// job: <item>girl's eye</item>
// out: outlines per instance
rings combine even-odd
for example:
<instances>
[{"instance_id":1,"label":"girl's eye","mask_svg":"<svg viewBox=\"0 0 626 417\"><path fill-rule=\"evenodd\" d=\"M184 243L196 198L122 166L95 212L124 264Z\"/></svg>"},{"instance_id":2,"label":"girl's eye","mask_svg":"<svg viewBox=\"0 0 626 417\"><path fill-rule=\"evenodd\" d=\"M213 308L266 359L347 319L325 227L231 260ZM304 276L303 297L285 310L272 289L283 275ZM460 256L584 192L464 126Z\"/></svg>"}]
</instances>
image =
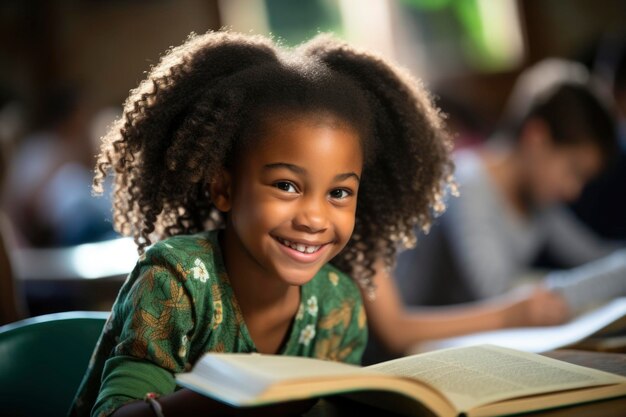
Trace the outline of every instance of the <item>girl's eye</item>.
<instances>
[{"instance_id":1,"label":"girl's eye","mask_svg":"<svg viewBox=\"0 0 626 417\"><path fill-rule=\"evenodd\" d=\"M330 192L330 197L334 199L338 199L338 200L346 198L353 194L352 193L352 192L348 190L344 189L335 189Z\"/></svg>"},{"instance_id":2,"label":"girl's eye","mask_svg":"<svg viewBox=\"0 0 626 417\"><path fill-rule=\"evenodd\" d=\"M293 193L297 192L297 190L293 184L289 182L283 181L274 184L275 187L281 190L289 193Z\"/></svg>"}]
</instances>

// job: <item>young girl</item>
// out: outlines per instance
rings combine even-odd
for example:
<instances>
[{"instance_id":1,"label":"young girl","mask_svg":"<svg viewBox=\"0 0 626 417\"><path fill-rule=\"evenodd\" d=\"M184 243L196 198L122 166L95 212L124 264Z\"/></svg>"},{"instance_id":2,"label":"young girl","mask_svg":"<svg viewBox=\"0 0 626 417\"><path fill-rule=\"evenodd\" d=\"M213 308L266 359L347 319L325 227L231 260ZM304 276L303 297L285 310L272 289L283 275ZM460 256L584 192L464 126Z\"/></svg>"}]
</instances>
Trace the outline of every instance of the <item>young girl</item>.
<instances>
[{"instance_id":1,"label":"young girl","mask_svg":"<svg viewBox=\"0 0 626 417\"><path fill-rule=\"evenodd\" d=\"M224 406L184 389L176 390L174 374L188 370L207 351L254 352L305 356L359 363L367 338L365 314L357 282L368 295L374 291L375 262L389 268L394 262L398 246L414 244L416 228L426 228L443 205L441 197L452 172L448 138L428 95L413 79L380 58L322 35L293 50L284 50L263 37L217 32L193 37L170 51L126 101L124 116L105 138L99 158L95 187L99 190L109 170L114 173L114 221L118 232L133 236L143 254L120 292L71 411L73 415L158 415L180 415L227 411Z\"/></svg>"}]
</instances>

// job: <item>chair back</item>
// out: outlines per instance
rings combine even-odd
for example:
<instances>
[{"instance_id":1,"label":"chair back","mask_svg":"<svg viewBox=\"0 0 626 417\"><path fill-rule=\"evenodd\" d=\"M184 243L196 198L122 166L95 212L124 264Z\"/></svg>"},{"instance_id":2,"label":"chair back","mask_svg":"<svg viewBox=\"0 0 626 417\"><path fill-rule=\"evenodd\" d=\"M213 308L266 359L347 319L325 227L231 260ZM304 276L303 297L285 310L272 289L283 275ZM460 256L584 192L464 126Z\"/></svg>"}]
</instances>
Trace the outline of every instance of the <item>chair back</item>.
<instances>
[{"instance_id":1,"label":"chair back","mask_svg":"<svg viewBox=\"0 0 626 417\"><path fill-rule=\"evenodd\" d=\"M7 216L0 209L0 325L14 322L22 319L28 317L25 294L22 289L22 284L15 275L10 254L13 239L12 226Z\"/></svg>"},{"instance_id":2,"label":"chair back","mask_svg":"<svg viewBox=\"0 0 626 417\"><path fill-rule=\"evenodd\" d=\"M93 312L74 311L44 315L27 319L0 327L0 414L17 417L36 416L65 416L86 370L90 358L109 313L105 312Z\"/></svg>"}]
</instances>

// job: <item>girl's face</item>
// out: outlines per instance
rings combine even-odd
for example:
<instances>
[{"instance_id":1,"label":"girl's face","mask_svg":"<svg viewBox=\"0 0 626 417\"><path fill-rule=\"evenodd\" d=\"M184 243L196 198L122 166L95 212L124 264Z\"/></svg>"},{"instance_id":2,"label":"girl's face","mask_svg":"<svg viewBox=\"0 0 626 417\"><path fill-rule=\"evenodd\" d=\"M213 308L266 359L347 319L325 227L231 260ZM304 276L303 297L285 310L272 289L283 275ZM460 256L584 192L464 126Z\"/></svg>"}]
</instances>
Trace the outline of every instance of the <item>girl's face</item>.
<instances>
[{"instance_id":1,"label":"girl's face","mask_svg":"<svg viewBox=\"0 0 626 417\"><path fill-rule=\"evenodd\" d=\"M256 144L243 151L232 175L227 175L227 192L220 207L220 199L214 200L219 209L228 212L227 236L224 250L229 251L228 258L237 260L238 270L251 274L257 272L258 276L276 278L291 285L301 285L309 281L320 269L343 249L349 240L354 227L357 197L363 162L360 138L353 129L328 117L303 116L298 118L281 119L277 117L267 121L263 136L250 140Z\"/></svg>"}]
</instances>

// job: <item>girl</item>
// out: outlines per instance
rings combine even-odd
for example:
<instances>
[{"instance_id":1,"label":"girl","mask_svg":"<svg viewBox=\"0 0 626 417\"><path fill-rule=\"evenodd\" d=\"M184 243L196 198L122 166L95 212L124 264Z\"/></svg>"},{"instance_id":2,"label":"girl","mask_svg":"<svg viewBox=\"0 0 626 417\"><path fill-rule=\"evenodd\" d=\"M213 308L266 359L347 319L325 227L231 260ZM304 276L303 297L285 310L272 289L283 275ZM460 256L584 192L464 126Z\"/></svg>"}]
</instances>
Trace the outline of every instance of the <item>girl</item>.
<instances>
[{"instance_id":1,"label":"girl","mask_svg":"<svg viewBox=\"0 0 626 417\"><path fill-rule=\"evenodd\" d=\"M126 101L124 116L103 140L94 187L100 191L107 172L114 172L114 222L118 232L133 236L142 255L121 290L71 411L73 415L148 415L152 412L178 415L225 411L225 407L185 389L175 390L174 373L188 370L205 351L257 352L309 356L359 364L367 336L363 304L355 280L368 295L373 294L375 261L387 269L393 265L397 248L414 243L416 228L427 228L435 214L443 209L442 194L453 168L448 156L449 142L438 113L424 90L411 78L382 59L322 35L293 50L283 50L263 37L217 32L194 37L168 53Z\"/></svg>"},{"instance_id":2,"label":"girl","mask_svg":"<svg viewBox=\"0 0 626 417\"><path fill-rule=\"evenodd\" d=\"M363 292L374 329L385 341L399 347L427 338L517 324L543 324L553 321L542 312L558 310L558 301L543 293L432 315L404 312L389 275L398 247L414 245L416 230L428 228L434 216L443 211L442 192L451 179L450 144L440 116L424 89L405 73L379 58L322 35L294 50L284 50L262 37L220 32L191 37L185 44L170 51L127 100L124 118L105 136L94 186L100 193L107 172L115 173L114 222L119 232L133 236L143 254L119 295L71 411L71 415L152 415L151 407L163 408L165 414L229 413L233 410L185 389L175 390L174 373L188 370L205 351L259 352L306 356L360 363L368 334L359 288ZM374 301L374 280L379 291ZM148 395L149 405L138 400Z\"/></svg>"}]
</instances>

